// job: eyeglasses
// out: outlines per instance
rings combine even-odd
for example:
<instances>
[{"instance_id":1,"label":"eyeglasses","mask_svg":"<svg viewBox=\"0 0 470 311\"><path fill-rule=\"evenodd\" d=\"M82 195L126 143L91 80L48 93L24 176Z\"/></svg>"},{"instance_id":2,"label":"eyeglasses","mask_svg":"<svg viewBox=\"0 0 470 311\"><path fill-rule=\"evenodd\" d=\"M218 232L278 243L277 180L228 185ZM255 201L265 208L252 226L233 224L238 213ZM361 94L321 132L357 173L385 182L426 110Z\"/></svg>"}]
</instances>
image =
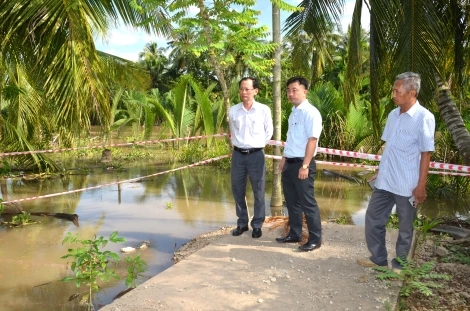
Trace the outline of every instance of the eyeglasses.
<instances>
[{"instance_id":1,"label":"eyeglasses","mask_svg":"<svg viewBox=\"0 0 470 311\"><path fill-rule=\"evenodd\" d=\"M240 88L240 90L239 88L240 92L247 92L255 89L253 88L250 89L246 88Z\"/></svg>"}]
</instances>

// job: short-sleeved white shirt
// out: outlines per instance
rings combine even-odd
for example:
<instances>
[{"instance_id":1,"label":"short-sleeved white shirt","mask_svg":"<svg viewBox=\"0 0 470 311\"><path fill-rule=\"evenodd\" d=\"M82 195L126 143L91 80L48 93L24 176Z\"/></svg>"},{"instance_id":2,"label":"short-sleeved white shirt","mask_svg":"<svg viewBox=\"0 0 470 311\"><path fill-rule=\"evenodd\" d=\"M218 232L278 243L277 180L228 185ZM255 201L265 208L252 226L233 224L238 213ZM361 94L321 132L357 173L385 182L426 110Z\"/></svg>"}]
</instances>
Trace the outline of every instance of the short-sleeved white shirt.
<instances>
[{"instance_id":1,"label":"short-sleeved white shirt","mask_svg":"<svg viewBox=\"0 0 470 311\"><path fill-rule=\"evenodd\" d=\"M405 113L400 114L400 107L397 108L390 112L382 137L386 143L379 167L379 171L375 187L379 189L385 190L401 196L411 196L418 183L421 152L427 152L434 151L434 143L435 121L433 114L423 107L417 102Z\"/></svg>"},{"instance_id":2,"label":"short-sleeved white shirt","mask_svg":"<svg viewBox=\"0 0 470 311\"><path fill-rule=\"evenodd\" d=\"M317 138L317 144L314 156L316 155L318 147L319 138L322 131L322 118L320 113L317 108L312 105L306 100L296 107L294 106L288 120L288 127L287 138L284 149L284 157L288 158L301 157L305 157L306 146L309 138Z\"/></svg>"},{"instance_id":3,"label":"short-sleeved white shirt","mask_svg":"<svg viewBox=\"0 0 470 311\"><path fill-rule=\"evenodd\" d=\"M270 108L266 105L254 101L251 109L247 111L241 103L231 107L229 111L229 122L232 138L232 144L237 147L246 149L255 148L264 148L267 143L271 138L273 133L273 123Z\"/></svg>"}]
</instances>

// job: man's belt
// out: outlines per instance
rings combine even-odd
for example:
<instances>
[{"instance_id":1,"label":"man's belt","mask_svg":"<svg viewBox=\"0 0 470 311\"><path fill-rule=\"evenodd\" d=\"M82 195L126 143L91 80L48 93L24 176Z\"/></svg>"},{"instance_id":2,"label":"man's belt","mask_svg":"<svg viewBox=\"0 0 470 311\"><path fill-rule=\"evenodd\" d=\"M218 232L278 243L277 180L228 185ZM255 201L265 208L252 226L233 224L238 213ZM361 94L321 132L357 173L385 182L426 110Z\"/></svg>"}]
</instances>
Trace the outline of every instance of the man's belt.
<instances>
[{"instance_id":1,"label":"man's belt","mask_svg":"<svg viewBox=\"0 0 470 311\"><path fill-rule=\"evenodd\" d=\"M292 158L286 158L286 162L289 163L296 163L301 162L305 159L302 157L296 157Z\"/></svg>"},{"instance_id":2,"label":"man's belt","mask_svg":"<svg viewBox=\"0 0 470 311\"><path fill-rule=\"evenodd\" d=\"M247 149L239 148L235 146L234 145L234 150L239 152L244 155L253 153L263 150L263 148L255 148Z\"/></svg>"}]
</instances>

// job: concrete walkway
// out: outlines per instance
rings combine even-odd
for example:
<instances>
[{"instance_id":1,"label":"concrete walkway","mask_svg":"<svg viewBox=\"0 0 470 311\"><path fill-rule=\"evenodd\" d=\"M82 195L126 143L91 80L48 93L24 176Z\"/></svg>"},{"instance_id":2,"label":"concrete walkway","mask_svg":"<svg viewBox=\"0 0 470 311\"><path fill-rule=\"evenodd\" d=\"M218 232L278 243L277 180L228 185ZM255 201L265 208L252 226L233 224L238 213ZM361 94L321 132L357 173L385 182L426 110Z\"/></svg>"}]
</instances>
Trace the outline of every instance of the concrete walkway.
<instances>
[{"instance_id":1,"label":"concrete walkway","mask_svg":"<svg viewBox=\"0 0 470 311\"><path fill-rule=\"evenodd\" d=\"M332 224L323 224L323 244L320 249L312 252L297 252L297 244L279 244L274 239L280 235L280 228L270 231L268 227L263 227L263 236L259 239L251 239L251 230L238 237L224 235L205 247L144 283L126 295L101 309L105 311L136 310L294 310L388 310L393 310L396 303L401 282L397 281L386 282L375 279L376 271L359 266L355 260L369 256L364 239L364 227ZM390 257L395 255L394 246L397 235L397 230L387 231L387 244Z\"/></svg>"}]
</instances>

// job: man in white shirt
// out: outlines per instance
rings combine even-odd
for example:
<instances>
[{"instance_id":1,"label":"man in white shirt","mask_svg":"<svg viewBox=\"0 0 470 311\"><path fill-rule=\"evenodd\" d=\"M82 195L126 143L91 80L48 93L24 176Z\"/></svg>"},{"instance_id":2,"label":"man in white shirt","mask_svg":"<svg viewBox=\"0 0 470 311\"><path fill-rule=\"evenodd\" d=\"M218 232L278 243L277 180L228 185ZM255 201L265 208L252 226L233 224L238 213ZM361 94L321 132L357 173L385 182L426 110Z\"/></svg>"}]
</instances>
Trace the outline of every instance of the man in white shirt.
<instances>
[{"instance_id":1,"label":"man in white shirt","mask_svg":"<svg viewBox=\"0 0 470 311\"><path fill-rule=\"evenodd\" d=\"M421 80L418 74L411 72L406 72L397 76L393 88L393 100L398 107L390 112L382 137L386 143L378 171L370 180L376 179L375 186L366 212L365 231L367 245L371 254L370 258L359 259L358 263L364 267L381 266L388 266L387 252L385 243L386 225L394 205L395 205L399 220L399 234L396 244L396 257L402 260L393 259L391 263L395 273L402 269L400 261L405 262L411 247L413 232L413 226L417 205L425 201L426 197L426 181L428 175L431 151L434 151L434 142L435 120L431 112L420 105L417 99L419 93Z\"/></svg>"},{"instance_id":2,"label":"man in white shirt","mask_svg":"<svg viewBox=\"0 0 470 311\"><path fill-rule=\"evenodd\" d=\"M320 212L314 194L314 176L316 172L316 164L314 159L318 146L318 140L322 131L322 118L318 109L311 105L306 98L308 90L308 81L302 77L292 77L287 82L287 91L288 99L294 106L289 117L287 138L284 149L284 154L278 169L282 172L282 179L283 191L289 215L290 231L286 237L275 238L278 243L294 243L302 241L302 213L305 214L309 235L307 243L298 247L302 251L312 251L321 247L321 223Z\"/></svg>"},{"instance_id":3,"label":"man in white shirt","mask_svg":"<svg viewBox=\"0 0 470 311\"><path fill-rule=\"evenodd\" d=\"M248 213L246 203L246 193L247 177L249 177L254 196L254 214L250 224L253 229L252 238L258 238L262 236L262 231L261 229L265 219L265 179L266 167L264 149L267 142L271 139L273 132L273 126L271 112L269 107L254 100L254 96L258 94L258 80L252 77L245 77L240 80L239 85L240 95L242 102L230 108L229 115L229 122L232 138L232 144L234 149L232 153L232 164L231 175L232 191L236 205L237 227L232 233L233 236L240 236L243 232L248 231Z\"/></svg>"}]
</instances>

